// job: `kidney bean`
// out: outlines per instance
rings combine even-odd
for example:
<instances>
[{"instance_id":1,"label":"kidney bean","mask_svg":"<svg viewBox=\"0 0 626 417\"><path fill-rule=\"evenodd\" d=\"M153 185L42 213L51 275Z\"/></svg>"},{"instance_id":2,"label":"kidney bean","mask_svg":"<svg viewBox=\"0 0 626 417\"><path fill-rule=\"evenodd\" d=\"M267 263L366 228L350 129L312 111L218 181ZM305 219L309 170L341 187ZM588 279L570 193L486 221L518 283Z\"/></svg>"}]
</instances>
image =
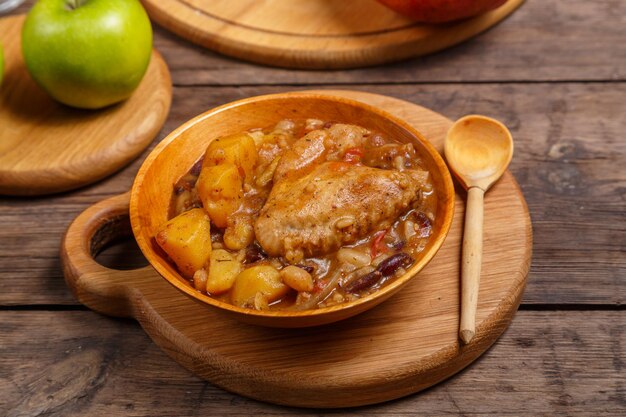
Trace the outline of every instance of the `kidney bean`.
<instances>
[{"instance_id":1,"label":"kidney bean","mask_svg":"<svg viewBox=\"0 0 626 417\"><path fill-rule=\"evenodd\" d=\"M398 240L398 241L392 244L392 248L395 250L401 250L406 245L406 241L402 240Z\"/></svg>"},{"instance_id":2,"label":"kidney bean","mask_svg":"<svg viewBox=\"0 0 626 417\"><path fill-rule=\"evenodd\" d=\"M418 233L420 238L424 238L430 236L432 232L432 223L428 217L423 213L421 212L416 215L416 221L419 226L419 231Z\"/></svg>"},{"instance_id":3,"label":"kidney bean","mask_svg":"<svg viewBox=\"0 0 626 417\"><path fill-rule=\"evenodd\" d=\"M301 264L298 264L294 266L296 266L308 272L309 273L313 273L315 269L313 266Z\"/></svg>"},{"instance_id":4,"label":"kidney bean","mask_svg":"<svg viewBox=\"0 0 626 417\"><path fill-rule=\"evenodd\" d=\"M386 277L391 275L397 271L401 267L405 267L413 263L413 259L406 253L402 252L391 256L382 261L377 267L377 271L380 271L382 275Z\"/></svg>"},{"instance_id":5,"label":"kidney bean","mask_svg":"<svg viewBox=\"0 0 626 417\"><path fill-rule=\"evenodd\" d=\"M261 247L256 242L246 247L245 262L247 264L253 263L267 258L267 255Z\"/></svg>"},{"instance_id":6,"label":"kidney bean","mask_svg":"<svg viewBox=\"0 0 626 417\"><path fill-rule=\"evenodd\" d=\"M175 195L180 195L186 191L191 191L194 187L197 181L197 176L186 175L180 179L174 186Z\"/></svg>"},{"instance_id":7,"label":"kidney bean","mask_svg":"<svg viewBox=\"0 0 626 417\"><path fill-rule=\"evenodd\" d=\"M347 291L352 293L356 293L366 289L372 286L382 278L382 274L379 270L375 270L367 274L366 274L353 282L348 286Z\"/></svg>"},{"instance_id":8,"label":"kidney bean","mask_svg":"<svg viewBox=\"0 0 626 417\"><path fill-rule=\"evenodd\" d=\"M354 293L361 291L370 287L377 283L382 277L387 277L392 275L401 267L406 267L410 265L414 262L413 258L406 253L402 252L391 256L382 261L375 270L363 276L356 280L348 286L347 291Z\"/></svg>"},{"instance_id":9,"label":"kidney bean","mask_svg":"<svg viewBox=\"0 0 626 417\"><path fill-rule=\"evenodd\" d=\"M195 176L199 176L200 173L202 168L204 158L202 158L196 162L192 167L190 170L190 174Z\"/></svg>"},{"instance_id":10,"label":"kidney bean","mask_svg":"<svg viewBox=\"0 0 626 417\"><path fill-rule=\"evenodd\" d=\"M186 191L186 189L183 185L179 184L175 184L174 188L174 192L176 196L178 196L184 192Z\"/></svg>"}]
</instances>

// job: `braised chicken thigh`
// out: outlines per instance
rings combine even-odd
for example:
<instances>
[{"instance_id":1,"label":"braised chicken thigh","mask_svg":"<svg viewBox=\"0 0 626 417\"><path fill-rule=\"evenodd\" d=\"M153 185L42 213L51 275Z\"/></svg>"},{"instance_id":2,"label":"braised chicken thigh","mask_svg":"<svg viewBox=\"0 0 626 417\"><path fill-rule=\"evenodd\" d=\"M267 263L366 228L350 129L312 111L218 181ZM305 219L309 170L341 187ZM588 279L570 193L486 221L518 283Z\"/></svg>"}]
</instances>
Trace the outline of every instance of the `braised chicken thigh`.
<instances>
[{"instance_id":1,"label":"braised chicken thigh","mask_svg":"<svg viewBox=\"0 0 626 417\"><path fill-rule=\"evenodd\" d=\"M395 171L356 165L345 162L324 162L315 165L312 171L303 175L286 175L275 183L267 201L260 213L255 225L256 239L269 256L283 256L291 263L301 262L304 257L322 255L338 249L343 245L353 243L375 230L387 228L419 197L418 192L428 177L428 172L416 170Z\"/></svg>"}]
</instances>

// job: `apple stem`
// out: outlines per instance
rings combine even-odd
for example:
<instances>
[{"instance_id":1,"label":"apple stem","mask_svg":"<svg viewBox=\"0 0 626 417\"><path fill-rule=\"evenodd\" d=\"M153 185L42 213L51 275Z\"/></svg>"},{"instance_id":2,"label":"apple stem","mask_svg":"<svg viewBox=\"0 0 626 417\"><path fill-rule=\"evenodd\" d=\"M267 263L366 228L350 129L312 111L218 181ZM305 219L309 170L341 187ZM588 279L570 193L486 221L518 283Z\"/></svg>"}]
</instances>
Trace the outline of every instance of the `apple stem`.
<instances>
[{"instance_id":1,"label":"apple stem","mask_svg":"<svg viewBox=\"0 0 626 417\"><path fill-rule=\"evenodd\" d=\"M70 10L74 10L78 8L84 4L87 0L66 0L67 4L68 5Z\"/></svg>"}]
</instances>

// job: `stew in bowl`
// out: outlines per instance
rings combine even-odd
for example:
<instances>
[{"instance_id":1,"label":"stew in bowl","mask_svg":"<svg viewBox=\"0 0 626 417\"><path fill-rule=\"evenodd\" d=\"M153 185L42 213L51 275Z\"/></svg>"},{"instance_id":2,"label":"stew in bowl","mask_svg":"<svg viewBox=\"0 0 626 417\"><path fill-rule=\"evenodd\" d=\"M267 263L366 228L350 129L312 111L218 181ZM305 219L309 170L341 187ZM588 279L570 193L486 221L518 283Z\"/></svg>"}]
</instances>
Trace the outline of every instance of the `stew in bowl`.
<instances>
[{"instance_id":1,"label":"stew in bowl","mask_svg":"<svg viewBox=\"0 0 626 417\"><path fill-rule=\"evenodd\" d=\"M249 322L280 327L300 327L332 322L366 310L398 291L432 258L445 239L452 216L454 194L450 175L438 153L413 127L380 110L358 102L336 97L303 93L289 93L247 99L214 109L188 122L170 134L146 159L134 184L131 197L131 223L140 248L160 274L188 296Z\"/></svg>"}]
</instances>

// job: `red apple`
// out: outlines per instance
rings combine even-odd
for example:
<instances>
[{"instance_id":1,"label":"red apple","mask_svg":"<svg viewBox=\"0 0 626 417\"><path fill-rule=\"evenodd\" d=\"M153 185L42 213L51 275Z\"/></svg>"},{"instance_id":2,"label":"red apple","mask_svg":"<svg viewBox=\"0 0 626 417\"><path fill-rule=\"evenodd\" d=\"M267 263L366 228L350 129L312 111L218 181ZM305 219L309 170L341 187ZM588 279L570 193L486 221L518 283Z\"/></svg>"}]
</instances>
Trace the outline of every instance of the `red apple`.
<instances>
[{"instance_id":1,"label":"red apple","mask_svg":"<svg viewBox=\"0 0 626 417\"><path fill-rule=\"evenodd\" d=\"M507 0L378 0L379 2L400 13L415 20L430 23L438 23L451 21L466 18L480 14L498 7L505 3Z\"/></svg>"}]
</instances>

